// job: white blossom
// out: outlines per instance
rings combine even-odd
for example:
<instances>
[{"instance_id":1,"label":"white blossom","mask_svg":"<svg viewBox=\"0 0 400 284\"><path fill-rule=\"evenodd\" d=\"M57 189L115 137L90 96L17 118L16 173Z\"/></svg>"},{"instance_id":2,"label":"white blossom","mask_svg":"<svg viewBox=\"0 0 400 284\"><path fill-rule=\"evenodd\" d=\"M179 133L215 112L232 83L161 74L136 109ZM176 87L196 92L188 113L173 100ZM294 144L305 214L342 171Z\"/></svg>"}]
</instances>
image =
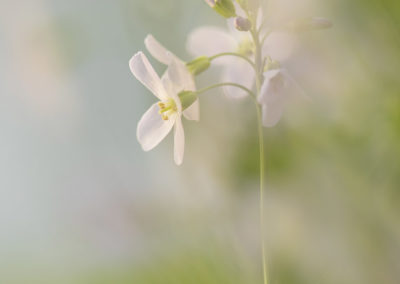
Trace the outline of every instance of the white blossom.
<instances>
[{"instance_id":1,"label":"white blossom","mask_svg":"<svg viewBox=\"0 0 400 284\"><path fill-rule=\"evenodd\" d=\"M302 95L306 98L309 98L302 89L286 70L282 68L278 69L275 69L264 72L264 82L258 97L258 101L262 107L262 113L263 125L266 127L274 127L279 121L283 114L285 106L293 94L298 94Z\"/></svg>"},{"instance_id":2,"label":"white blossom","mask_svg":"<svg viewBox=\"0 0 400 284\"><path fill-rule=\"evenodd\" d=\"M146 57L142 52L139 52L132 57L129 63L132 74L160 100L151 106L142 117L138 124L137 131L137 138L144 151L149 151L159 144L174 127L174 159L176 164L180 165L183 161L185 141L184 136L184 132L181 118L183 113L182 106L178 94L183 91L189 83L187 77L182 72L182 63L173 58L168 63L168 68L161 80Z\"/></svg>"},{"instance_id":3,"label":"white blossom","mask_svg":"<svg viewBox=\"0 0 400 284\"><path fill-rule=\"evenodd\" d=\"M188 52L197 57L206 55L210 57L220 53L231 52L235 52L254 60L255 55L254 52L255 48L250 33L246 32L241 32L236 29L234 23L234 18L228 21L228 29L210 26L203 26L192 31L188 38L187 45ZM215 60L215 64L221 65L225 68L221 80L228 82L232 82L240 84L250 89L255 85L255 72L250 64L241 58L232 56L224 56ZM262 49L263 57L270 56L273 60L282 61L288 58L292 53L296 41L294 36L288 33L276 31L270 34L264 42ZM242 98L248 95L242 90L228 86L223 88L228 97L237 98ZM245 15L239 6L236 9L239 16ZM262 15L260 11L258 19L262 19Z\"/></svg>"},{"instance_id":4,"label":"white blossom","mask_svg":"<svg viewBox=\"0 0 400 284\"><path fill-rule=\"evenodd\" d=\"M186 63L171 52L158 42L152 35L148 35L145 40L145 45L150 54L158 61L163 64L169 66L173 61L177 65L176 68L178 68L177 72L179 72L180 76L184 78L184 89L188 91L195 91L196 89L195 82L193 76L186 67ZM197 99L190 107L183 111L183 115L184 115L186 119L191 120L199 121L200 117L199 105L199 101Z\"/></svg>"}]
</instances>

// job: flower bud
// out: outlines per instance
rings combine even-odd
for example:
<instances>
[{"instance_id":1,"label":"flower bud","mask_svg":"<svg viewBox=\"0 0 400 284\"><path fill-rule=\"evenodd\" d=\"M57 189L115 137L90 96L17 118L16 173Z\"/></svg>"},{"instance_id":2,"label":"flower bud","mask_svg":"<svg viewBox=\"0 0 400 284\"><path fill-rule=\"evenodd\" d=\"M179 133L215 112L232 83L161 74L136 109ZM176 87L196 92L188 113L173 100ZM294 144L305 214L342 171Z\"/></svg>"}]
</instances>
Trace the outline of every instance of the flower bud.
<instances>
[{"instance_id":1,"label":"flower bud","mask_svg":"<svg viewBox=\"0 0 400 284\"><path fill-rule=\"evenodd\" d=\"M192 61L187 63L186 66L191 73L192 74L195 76L205 71L209 68L211 63L209 58L205 56L202 56L197 58Z\"/></svg>"},{"instance_id":2,"label":"flower bud","mask_svg":"<svg viewBox=\"0 0 400 284\"><path fill-rule=\"evenodd\" d=\"M332 22L327 19L323 18L315 17L309 17L311 18L300 19L290 22L284 27L287 29L293 32L305 32L313 30L326 29L332 27Z\"/></svg>"},{"instance_id":3,"label":"flower bud","mask_svg":"<svg viewBox=\"0 0 400 284\"><path fill-rule=\"evenodd\" d=\"M236 15L236 13L234 5L232 2L232 0L205 0L208 5L212 8L218 13L224 17L227 18L235 17Z\"/></svg>"},{"instance_id":4,"label":"flower bud","mask_svg":"<svg viewBox=\"0 0 400 284\"><path fill-rule=\"evenodd\" d=\"M252 24L248 19L241 17L236 17L234 23L236 29L240 31L248 31L252 28Z\"/></svg>"},{"instance_id":5,"label":"flower bud","mask_svg":"<svg viewBox=\"0 0 400 284\"><path fill-rule=\"evenodd\" d=\"M191 106L197 99L197 93L193 91L183 91L178 94L178 95L180 99L182 107L182 110L184 110Z\"/></svg>"}]
</instances>

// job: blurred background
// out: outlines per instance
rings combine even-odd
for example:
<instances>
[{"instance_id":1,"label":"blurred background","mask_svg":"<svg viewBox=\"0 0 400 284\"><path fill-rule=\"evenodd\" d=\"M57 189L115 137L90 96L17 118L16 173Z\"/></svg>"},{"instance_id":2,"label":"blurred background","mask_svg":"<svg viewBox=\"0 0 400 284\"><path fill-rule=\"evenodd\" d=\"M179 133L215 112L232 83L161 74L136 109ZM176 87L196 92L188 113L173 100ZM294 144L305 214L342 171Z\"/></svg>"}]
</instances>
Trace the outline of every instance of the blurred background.
<instances>
[{"instance_id":1,"label":"blurred background","mask_svg":"<svg viewBox=\"0 0 400 284\"><path fill-rule=\"evenodd\" d=\"M173 146L171 135L150 153L143 153L136 139L136 123L155 99L130 73L127 62L136 51L144 49L143 39L149 32L182 59L191 60L185 49L185 39L192 29L205 24L225 27L226 23L201 0L116 0L112 1L44 0L0 0L0 283L94 283L174 284L185 283L261 283L261 268L258 205L258 145L254 106L249 101L231 102L219 91L202 96L200 123L185 121L187 147L183 167L174 166L172 150ZM308 283L335 284L400 283L400 125L400 2L396 0L294 0L271 1L268 17L286 19L309 16L324 16L334 21L334 28L300 35L298 48L286 67L313 100L294 100L277 127L265 130L267 167L266 174L266 220L271 283L298 284ZM198 78L199 87L218 81L218 67ZM165 69L153 60L154 65L160 74Z\"/></svg>"}]
</instances>

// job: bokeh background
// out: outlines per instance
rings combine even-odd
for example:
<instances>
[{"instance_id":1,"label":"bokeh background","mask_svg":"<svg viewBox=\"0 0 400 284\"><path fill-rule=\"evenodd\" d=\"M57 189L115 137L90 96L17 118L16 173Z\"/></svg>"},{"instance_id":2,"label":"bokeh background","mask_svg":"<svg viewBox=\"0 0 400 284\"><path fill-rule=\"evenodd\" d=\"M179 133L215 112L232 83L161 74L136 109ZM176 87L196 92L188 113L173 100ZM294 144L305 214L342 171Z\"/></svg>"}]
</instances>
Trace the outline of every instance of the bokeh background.
<instances>
[{"instance_id":1,"label":"bokeh background","mask_svg":"<svg viewBox=\"0 0 400 284\"><path fill-rule=\"evenodd\" d=\"M136 284L221 283L261 283L258 206L258 148L254 106L249 101L231 102L219 91L206 94L201 98L201 123L185 122L187 144L184 164L180 167L174 166L171 136L150 153L143 153L135 137L136 123L155 98L129 73L128 61L135 52L144 49L143 39L149 32L171 50L186 60L190 59L185 49L185 38L193 28L206 24L224 27L226 23L201 0L113 0L82 1L74 0L0 0L0 283L132 283ZM334 29L303 34L296 52L286 66L312 100L294 99L277 127L265 130L267 167L266 212L271 282L284 284L329 283L355 284L400 283L400 61L400 2L396 0L321 0L271 1L268 17L284 19L316 15L327 17L334 22ZM214 68L197 79L200 87L217 81L220 70ZM153 60L159 73L165 70Z\"/></svg>"}]
</instances>

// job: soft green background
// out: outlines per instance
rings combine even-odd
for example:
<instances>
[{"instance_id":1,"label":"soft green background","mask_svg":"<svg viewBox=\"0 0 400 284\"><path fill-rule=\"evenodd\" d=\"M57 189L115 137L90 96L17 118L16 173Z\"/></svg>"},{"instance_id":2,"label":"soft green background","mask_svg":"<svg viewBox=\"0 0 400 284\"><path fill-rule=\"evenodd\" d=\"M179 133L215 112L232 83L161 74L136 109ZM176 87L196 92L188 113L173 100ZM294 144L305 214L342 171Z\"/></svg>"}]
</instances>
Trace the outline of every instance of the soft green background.
<instances>
[{"instance_id":1,"label":"soft green background","mask_svg":"<svg viewBox=\"0 0 400 284\"><path fill-rule=\"evenodd\" d=\"M173 163L171 136L150 153L143 153L135 138L136 124L154 98L130 73L127 62L135 52L144 49L143 39L149 32L183 59L190 59L185 50L185 39L192 29L205 24L224 27L225 23L202 0L116 0L112 1L44 0L1 0L0 8L0 283L132 283L136 284L261 283L258 208L258 151L254 107L249 101L231 102L218 92L205 94L201 99L201 123L185 122L187 144L184 165L178 168ZM399 76L400 56L400 3L396 0L286 0L286 9L268 11L269 17L323 15L334 22L334 29L301 35L299 49L286 67L313 100L294 99L277 127L265 130L267 168L266 221L268 236L271 283L292 284L355 284L400 284L400 90ZM220 70L214 68L197 80L200 87L217 81ZM160 73L164 67L152 61Z\"/></svg>"}]
</instances>

